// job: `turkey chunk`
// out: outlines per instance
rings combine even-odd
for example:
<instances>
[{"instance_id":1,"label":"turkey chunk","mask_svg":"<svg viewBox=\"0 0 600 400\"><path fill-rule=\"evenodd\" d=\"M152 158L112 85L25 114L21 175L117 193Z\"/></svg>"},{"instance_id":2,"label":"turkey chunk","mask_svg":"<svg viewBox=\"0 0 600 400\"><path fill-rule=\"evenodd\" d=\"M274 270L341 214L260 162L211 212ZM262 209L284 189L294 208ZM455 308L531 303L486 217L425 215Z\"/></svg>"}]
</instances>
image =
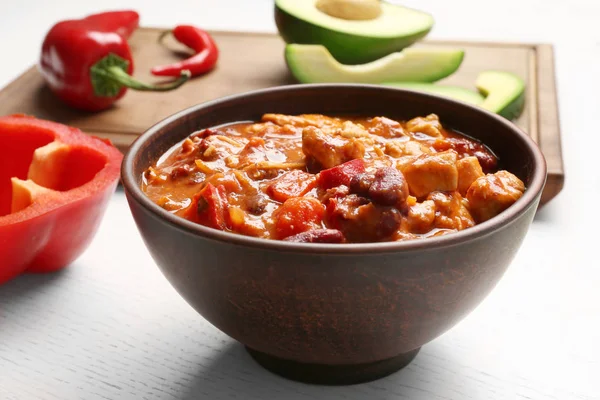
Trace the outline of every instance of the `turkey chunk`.
<instances>
[{"instance_id":1,"label":"turkey chunk","mask_svg":"<svg viewBox=\"0 0 600 400\"><path fill-rule=\"evenodd\" d=\"M341 127L342 123L340 119L317 114L303 114L298 116L278 114L264 114L262 118L262 122L270 122L280 126L290 125L296 127L301 127L301 128L310 126L321 127Z\"/></svg>"},{"instance_id":2,"label":"turkey chunk","mask_svg":"<svg viewBox=\"0 0 600 400\"><path fill-rule=\"evenodd\" d=\"M417 203L410 207L408 213L406 221L408 227L408 232L423 233L429 232L433 227L436 215L436 208L433 200L428 200L421 203Z\"/></svg>"},{"instance_id":3,"label":"turkey chunk","mask_svg":"<svg viewBox=\"0 0 600 400\"><path fill-rule=\"evenodd\" d=\"M283 134L286 135L294 135L300 132L301 128L296 127L288 124L278 125L271 122L265 122L263 123L256 123L248 126L244 129L245 133L249 136L256 136L263 137L274 134L279 135Z\"/></svg>"},{"instance_id":4,"label":"turkey chunk","mask_svg":"<svg viewBox=\"0 0 600 400\"><path fill-rule=\"evenodd\" d=\"M406 142L396 141L392 140L387 142L385 146L385 154L389 155L393 157L397 158L408 155L420 155L424 153L432 153L431 149L426 145L416 141L410 141Z\"/></svg>"},{"instance_id":5,"label":"turkey chunk","mask_svg":"<svg viewBox=\"0 0 600 400\"><path fill-rule=\"evenodd\" d=\"M372 139L372 138L368 131L364 129L362 125L354 123L350 121L345 121L340 128L335 129L334 133L345 138L360 138L358 137L368 138Z\"/></svg>"},{"instance_id":6,"label":"turkey chunk","mask_svg":"<svg viewBox=\"0 0 600 400\"><path fill-rule=\"evenodd\" d=\"M365 148L360 139L352 138L347 139L339 136L332 136L326 135L321 129L310 126L303 130L302 137L302 149L309 161L316 161L322 168L327 169L351 160L364 158Z\"/></svg>"},{"instance_id":7,"label":"turkey chunk","mask_svg":"<svg viewBox=\"0 0 600 400\"><path fill-rule=\"evenodd\" d=\"M403 172L408 183L411 194L418 198L425 196L434 191L453 191L457 189L458 181L458 173L456 165L457 159L457 152L450 150L445 152L430 154L424 154L418 157L415 161L404 168Z\"/></svg>"},{"instance_id":8,"label":"turkey chunk","mask_svg":"<svg viewBox=\"0 0 600 400\"><path fill-rule=\"evenodd\" d=\"M428 199L434 202L436 211L435 220L435 227L439 229L462 230L471 227L475 225L475 221L467 208L463 197L457 192L447 193L435 192L429 195Z\"/></svg>"},{"instance_id":9,"label":"turkey chunk","mask_svg":"<svg viewBox=\"0 0 600 400\"><path fill-rule=\"evenodd\" d=\"M472 183L484 175L483 171L477 157L471 156L470 157L466 157L458 161L456 165L458 173L458 189L460 193L464 196L467 192Z\"/></svg>"},{"instance_id":10,"label":"turkey chunk","mask_svg":"<svg viewBox=\"0 0 600 400\"><path fill-rule=\"evenodd\" d=\"M405 156L398 158L395 160L395 164L396 168L404 174L405 174L406 169L416 161L418 157L416 156Z\"/></svg>"},{"instance_id":11,"label":"turkey chunk","mask_svg":"<svg viewBox=\"0 0 600 400\"><path fill-rule=\"evenodd\" d=\"M401 157L405 155L405 143L398 141L390 141L386 143L385 148L385 154L389 155L389 156L397 158Z\"/></svg>"},{"instance_id":12,"label":"turkey chunk","mask_svg":"<svg viewBox=\"0 0 600 400\"><path fill-rule=\"evenodd\" d=\"M488 174L477 179L470 187L467 193L467 197L471 213L479 223L494 217L515 203L523 194L525 190L524 183L514 175L506 171L502 170L493 174Z\"/></svg>"},{"instance_id":13,"label":"turkey chunk","mask_svg":"<svg viewBox=\"0 0 600 400\"><path fill-rule=\"evenodd\" d=\"M406 123L406 128L409 132L414 133L422 133L432 137L440 137L442 136L441 132L442 126L437 115L431 114L425 117L418 117L411 120Z\"/></svg>"},{"instance_id":14,"label":"turkey chunk","mask_svg":"<svg viewBox=\"0 0 600 400\"><path fill-rule=\"evenodd\" d=\"M369 129L369 133L382 137L389 138L401 137L406 135L402 126L398 121L393 120L383 117L375 117L369 121L372 125Z\"/></svg>"}]
</instances>

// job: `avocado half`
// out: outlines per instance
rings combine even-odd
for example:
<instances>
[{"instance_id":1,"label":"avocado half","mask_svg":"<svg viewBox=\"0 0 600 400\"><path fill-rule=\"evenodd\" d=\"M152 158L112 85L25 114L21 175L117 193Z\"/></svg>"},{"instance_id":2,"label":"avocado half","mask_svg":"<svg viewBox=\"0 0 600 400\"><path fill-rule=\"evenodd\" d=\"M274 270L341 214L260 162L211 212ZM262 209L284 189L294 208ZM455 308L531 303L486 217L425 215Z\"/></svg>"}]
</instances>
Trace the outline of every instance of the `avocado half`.
<instances>
[{"instance_id":1,"label":"avocado half","mask_svg":"<svg viewBox=\"0 0 600 400\"><path fill-rule=\"evenodd\" d=\"M480 106L485 109L498 114L510 120L517 118L521 115L525 104L525 83L521 78L514 74L504 71L487 71L480 73L476 81L476 87L486 97L484 101Z\"/></svg>"},{"instance_id":2,"label":"avocado half","mask_svg":"<svg viewBox=\"0 0 600 400\"><path fill-rule=\"evenodd\" d=\"M327 49L321 45L287 44L285 52L285 56L288 67L296 79L302 83L369 83L396 82L433 82L453 74L460 66L464 58L464 51L460 49L430 48L411 47L384 57L369 63L358 65L345 65L335 60Z\"/></svg>"},{"instance_id":3,"label":"avocado half","mask_svg":"<svg viewBox=\"0 0 600 400\"><path fill-rule=\"evenodd\" d=\"M438 95L474 105L481 105L485 99L480 93L462 87L446 85L441 85L433 83L407 82L392 82L390 83L383 83L383 85L397 88L410 90Z\"/></svg>"},{"instance_id":4,"label":"avocado half","mask_svg":"<svg viewBox=\"0 0 600 400\"><path fill-rule=\"evenodd\" d=\"M505 71L483 71L478 76L475 85L479 92L460 87L442 85L431 83L407 82L395 82L383 83L384 85L394 87L436 94L475 105L504 117L509 120L513 120L519 117L523 112L525 105L525 82L518 76L512 73Z\"/></svg>"},{"instance_id":5,"label":"avocado half","mask_svg":"<svg viewBox=\"0 0 600 400\"><path fill-rule=\"evenodd\" d=\"M346 20L329 16L319 10L316 6L316 0L275 0L275 16L276 24L280 34L286 43L311 44L320 44L325 46L336 60L344 64L359 64L371 62L392 53L400 51L426 36L433 27L434 19L430 14L393 4L382 2L382 13L377 19L362 21Z\"/></svg>"}]
</instances>

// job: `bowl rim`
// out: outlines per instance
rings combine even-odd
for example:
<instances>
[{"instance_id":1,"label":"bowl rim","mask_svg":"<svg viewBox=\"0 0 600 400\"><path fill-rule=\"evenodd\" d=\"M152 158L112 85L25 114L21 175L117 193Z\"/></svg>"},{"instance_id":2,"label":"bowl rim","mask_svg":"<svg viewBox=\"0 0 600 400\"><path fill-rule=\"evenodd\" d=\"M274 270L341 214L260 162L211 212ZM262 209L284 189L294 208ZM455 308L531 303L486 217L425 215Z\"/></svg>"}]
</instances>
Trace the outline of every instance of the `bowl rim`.
<instances>
[{"instance_id":1,"label":"bowl rim","mask_svg":"<svg viewBox=\"0 0 600 400\"><path fill-rule=\"evenodd\" d=\"M476 106L446 97L414 90L370 84L336 83L320 83L316 84L293 84L249 91L222 97L185 108L155 123L134 141L125 154L121 168L121 178L126 196L135 201L149 212L175 228L194 235L220 242L266 250L285 252L328 254L345 254L349 255L430 250L454 246L487 236L510 224L527 211L541 196L547 177L547 167L545 157L534 140L515 124L505 118ZM438 237L411 239L413 240L367 243L322 244L314 243L300 243L252 237L236 233L222 231L201 225L172 214L150 200L137 184L138 180L134 173L133 167L136 156L142 146L164 127L200 109L208 108L244 98L280 92L288 93L308 89L325 90L345 88L358 90L364 89L394 92L403 92L410 96L415 96L456 107L466 108L493 120L514 133L527 146L527 150L533 155L534 170L531 183L521 198L511 206L495 217L467 229Z\"/></svg>"}]
</instances>

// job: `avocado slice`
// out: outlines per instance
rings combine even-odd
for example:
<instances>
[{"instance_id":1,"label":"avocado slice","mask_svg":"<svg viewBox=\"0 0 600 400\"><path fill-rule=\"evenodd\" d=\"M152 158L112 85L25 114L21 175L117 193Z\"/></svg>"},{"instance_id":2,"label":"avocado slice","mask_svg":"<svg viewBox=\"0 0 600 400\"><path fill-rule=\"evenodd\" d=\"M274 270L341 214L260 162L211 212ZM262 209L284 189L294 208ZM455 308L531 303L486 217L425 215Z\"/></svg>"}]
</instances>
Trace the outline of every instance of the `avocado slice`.
<instances>
[{"instance_id":1,"label":"avocado slice","mask_svg":"<svg viewBox=\"0 0 600 400\"><path fill-rule=\"evenodd\" d=\"M455 72L462 63L465 51L458 49L406 48L400 52L394 53L367 64L355 65L344 65L335 60L327 49L321 45L287 44L285 51L285 57L289 68L296 79L302 83L377 83L394 81L407 82L433 82L448 76Z\"/></svg>"},{"instance_id":2,"label":"avocado slice","mask_svg":"<svg viewBox=\"0 0 600 400\"><path fill-rule=\"evenodd\" d=\"M446 97L474 105L479 105L484 102L484 97L480 94L478 92L461 87L435 84L431 83L407 82L387 82L382 85L393 87L429 93Z\"/></svg>"},{"instance_id":3,"label":"avocado slice","mask_svg":"<svg viewBox=\"0 0 600 400\"><path fill-rule=\"evenodd\" d=\"M523 80L515 74L504 71L485 71L480 73L476 81L476 87L486 97L484 102L479 106L487 110L498 114L510 120L518 118L524 109L525 99L525 84Z\"/></svg>"},{"instance_id":4,"label":"avocado slice","mask_svg":"<svg viewBox=\"0 0 600 400\"><path fill-rule=\"evenodd\" d=\"M427 35L433 27L434 19L430 14L393 4L381 2L382 11L378 18L367 20L349 20L333 17L319 10L316 6L316 0L275 0L275 20L280 34L286 43L311 44L323 44L339 62L346 64L362 64L377 60L391 53L397 52L413 44Z\"/></svg>"}]
</instances>

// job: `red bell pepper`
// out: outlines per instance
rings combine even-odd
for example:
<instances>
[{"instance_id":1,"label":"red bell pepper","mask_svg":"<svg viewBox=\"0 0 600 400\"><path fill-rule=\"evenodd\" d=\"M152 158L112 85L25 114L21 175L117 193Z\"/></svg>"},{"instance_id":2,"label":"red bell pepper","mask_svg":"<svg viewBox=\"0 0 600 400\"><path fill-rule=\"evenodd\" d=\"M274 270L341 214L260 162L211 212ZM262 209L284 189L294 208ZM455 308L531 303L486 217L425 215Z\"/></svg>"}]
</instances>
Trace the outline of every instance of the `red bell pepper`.
<instances>
[{"instance_id":1,"label":"red bell pepper","mask_svg":"<svg viewBox=\"0 0 600 400\"><path fill-rule=\"evenodd\" d=\"M355 159L352 160L320 172L317 180L320 187L324 189L327 189L343 185L349 186L352 177L362 173L365 171L365 163L363 159Z\"/></svg>"},{"instance_id":2,"label":"red bell pepper","mask_svg":"<svg viewBox=\"0 0 600 400\"><path fill-rule=\"evenodd\" d=\"M0 117L0 146L3 152L0 163L0 284L24 272L51 272L65 267L81 255L93 238L119 180L122 153L108 142L85 134L77 129L53 122L22 115Z\"/></svg>"},{"instance_id":3,"label":"red bell pepper","mask_svg":"<svg viewBox=\"0 0 600 400\"><path fill-rule=\"evenodd\" d=\"M82 19L62 21L54 25L47 34L42 45L39 69L51 91L71 107L89 111L98 111L109 108L112 104L124 96L128 88L143 91L164 91L178 88L190 78L190 71L181 71L177 80L163 84L155 85L146 84L135 80L132 76L134 65L127 38L138 26L139 16L136 12L127 10L95 14Z\"/></svg>"},{"instance_id":4,"label":"red bell pepper","mask_svg":"<svg viewBox=\"0 0 600 400\"><path fill-rule=\"evenodd\" d=\"M96 27L96 29L102 29L108 32L114 32L122 36L127 39L139 26L139 14L133 10L120 10L118 11L108 11L96 14L89 15L81 20L83 24L92 25Z\"/></svg>"},{"instance_id":5,"label":"red bell pepper","mask_svg":"<svg viewBox=\"0 0 600 400\"><path fill-rule=\"evenodd\" d=\"M178 25L171 31L166 31L158 37L160 42L167 34L172 33L175 38L181 43L192 49L196 54L180 62L168 65L154 67L151 71L153 75L162 76L171 76L175 77L180 75L182 71L189 70L192 76L197 76L208 72L214 68L219 57L219 50L217 44L209 33L197 27L189 25Z\"/></svg>"},{"instance_id":6,"label":"red bell pepper","mask_svg":"<svg viewBox=\"0 0 600 400\"><path fill-rule=\"evenodd\" d=\"M219 185L216 187L209 183L194 197L193 203L194 205L193 210L196 214L198 222L216 229L223 230L227 227L227 205L226 190L223 185Z\"/></svg>"}]
</instances>

